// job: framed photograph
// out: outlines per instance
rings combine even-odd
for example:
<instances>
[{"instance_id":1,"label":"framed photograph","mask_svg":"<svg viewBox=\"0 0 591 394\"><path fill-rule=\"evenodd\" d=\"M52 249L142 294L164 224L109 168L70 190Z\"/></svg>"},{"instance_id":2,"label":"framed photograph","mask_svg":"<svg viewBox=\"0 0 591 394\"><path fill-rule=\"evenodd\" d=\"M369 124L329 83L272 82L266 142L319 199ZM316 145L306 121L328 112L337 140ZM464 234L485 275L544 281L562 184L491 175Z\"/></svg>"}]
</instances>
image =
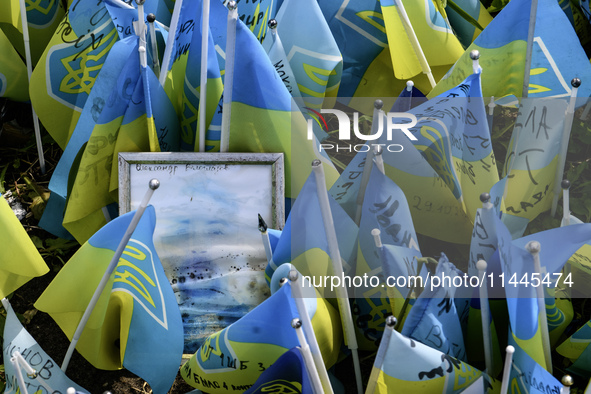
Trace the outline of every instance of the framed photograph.
<instances>
[{"instance_id":1,"label":"framed photograph","mask_svg":"<svg viewBox=\"0 0 591 394\"><path fill-rule=\"evenodd\" d=\"M157 222L154 237L155 246L169 280L175 292L182 313L185 336L185 353L194 353L207 336L231 324L259 304L270 295L264 276L267 261L258 225L258 213L262 216L269 228L282 229L284 225L284 159L282 153L119 153L119 209L121 214L137 208L146 191L149 180L155 178L161 182L150 201L156 210Z\"/></svg>"}]
</instances>

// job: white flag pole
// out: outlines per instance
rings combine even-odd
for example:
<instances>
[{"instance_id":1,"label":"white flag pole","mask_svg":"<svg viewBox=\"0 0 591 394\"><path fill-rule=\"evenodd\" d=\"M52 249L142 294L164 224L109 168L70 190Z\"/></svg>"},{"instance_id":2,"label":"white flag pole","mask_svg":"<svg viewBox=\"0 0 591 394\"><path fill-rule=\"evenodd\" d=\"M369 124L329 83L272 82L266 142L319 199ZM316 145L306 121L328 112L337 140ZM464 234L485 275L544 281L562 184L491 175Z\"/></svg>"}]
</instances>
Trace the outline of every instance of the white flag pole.
<instances>
[{"instance_id":1,"label":"white flag pole","mask_svg":"<svg viewBox=\"0 0 591 394\"><path fill-rule=\"evenodd\" d=\"M397 323L397 319L392 316L388 316L385 321L386 327L380 343L367 385L366 389L365 394L374 394L376 386L376 382L380 371L383 365L386 354L390 341L392 334Z\"/></svg>"},{"instance_id":2,"label":"white flag pole","mask_svg":"<svg viewBox=\"0 0 591 394\"><path fill-rule=\"evenodd\" d=\"M416 54L424 74L426 74L432 87L435 87L436 83L433 76L432 72L421 47L417 37L403 5L402 0L394 0L396 4L403 26L408 37L413 47L415 54Z\"/></svg>"},{"instance_id":3,"label":"white flag pole","mask_svg":"<svg viewBox=\"0 0 591 394\"><path fill-rule=\"evenodd\" d=\"M17 358L13 356L13 357L10 358L10 361L13 366L15 370L15 374L17 379L18 385L20 389L20 393L28 393L27 387L24 380L22 373L22 371Z\"/></svg>"},{"instance_id":4,"label":"white flag pole","mask_svg":"<svg viewBox=\"0 0 591 394\"><path fill-rule=\"evenodd\" d=\"M366 154L362 176L357 198L357 207L355 219L355 223L359 226L366 187L368 183L373 165L374 150L370 149ZM372 123L371 134L376 134L379 126L380 130L383 126L383 118L384 114L382 110L383 106L383 101L378 99L374 103L374 107Z\"/></svg>"},{"instance_id":5,"label":"white flag pole","mask_svg":"<svg viewBox=\"0 0 591 394\"><path fill-rule=\"evenodd\" d=\"M310 348L302 331L302 321L298 318L293 318L291 325L295 329L298 340L305 365L309 375L310 380L312 384L314 393L318 394L322 394L324 393L321 381L317 370L311 353Z\"/></svg>"},{"instance_id":6,"label":"white flag pole","mask_svg":"<svg viewBox=\"0 0 591 394\"><path fill-rule=\"evenodd\" d=\"M560 194L560 182L562 181L568 148L568 145L572 128L577 97L578 88L581 84L581 80L575 77L571 82L572 87L570 100L565 114L565 118L563 126L562 136L558 161L558 165L556 171L554 187L554 192L551 210L551 214L553 217L556 212L557 205Z\"/></svg>"},{"instance_id":7,"label":"white flag pole","mask_svg":"<svg viewBox=\"0 0 591 394\"><path fill-rule=\"evenodd\" d=\"M198 138L195 138L194 150L200 152L205 152L206 119L207 97L207 79L209 35L210 0L202 0L202 13L201 36L201 69L200 76L199 107L199 113Z\"/></svg>"},{"instance_id":8,"label":"white flag pole","mask_svg":"<svg viewBox=\"0 0 591 394\"><path fill-rule=\"evenodd\" d=\"M538 0L532 0L531 3L530 13L529 17L528 36L526 51L525 67L524 72L524 80L522 90L522 97L524 98L528 97L530 75L533 43L535 31L536 18L537 16Z\"/></svg>"},{"instance_id":9,"label":"white flag pole","mask_svg":"<svg viewBox=\"0 0 591 394\"><path fill-rule=\"evenodd\" d=\"M317 191L323 222L328 244L330 258L332 262L333 270L334 275L342 278L344 275L340 253L333 219L330 207L323 168L320 160L316 159L312 163L312 169L315 176ZM355 373L358 393L363 393L361 372L358 351L358 346L355 334L349 299L346 288L343 285L336 288L338 304L347 346L351 351L353 359Z\"/></svg>"},{"instance_id":10,"label":"white flag pole","mask_svg":"<svg viewBox=\"0 0 591 394\"><path fill-rule=\"evenodd\" d=\"M500 394L507 394L509 385L509 382L512 365L513 355L516 349L510 345L506 347L506 353L504 365L501 385Z\"/></svg>"},{"instance_id":11,"label":"white flag pole","mask_svg":"<svg viewBox=\"0 0 591 394\"><path fill-rule=\"evenodd\" d=\"M159 187L160 183L156 178L149 181L149 187L122 238L108 266L87 307L76 329L71 342L68 348L61 367L62 371L66 371L76 345L90 316L109 280L118 263L121 256L149 202L155 190Z\"/></svg>"},{"instance_id":12,"label":"white flag pole","mask_svg":"<svg viewBox=\"0 0 591 394\"><path fill-rule=\"evenodd\" d=\"M546 368L548 372L552 373L552 365L550 341L549 334L545 302L544 289L542 285L536 287L536 293L539 312L538 313L541 331L542 343L546 365ZM537 273L540 278L541 274L541 266L539 254L541 247L540 243L536 241L530 241L525 246L526 250L532 255L534 264L533 273Z\"/></svg>"},{"instance_id":13,"label":"white flag pole","mask_svg":"<svg viewBox=\"0 0 591 394\"><path fill-rule=\"evenodd\" d=\"M231 117L231 107L233 92L233 86L235 62L236 28L238 18L237 5L235 1L228 2L228 12L226 44L226 55L223 100L222 107L221 135L220 137L220 152L227 152L229 148L229 144Z\"/></svg>"},{"instance_id":14,"label":"white flag pole","mask_svg":"<svg viewBox=\"0 0 591 394\"><path fill-rule=\"evenodd\" d=\"M483 260L479 260L476 264L480 279L479 284L479 297L483 339L485 364L487 373L492 374L494 370L493 366L492 345L492 338L490 328L490 312L488 300L488 293L486 272L487 268L487 263Z\"/></svg>"},{"instance_id":15,"label":"white flag pole","mask_svg":"<svg viewBox=\"0 0 591 394\"><path fill-rule=\"evenodd\" d=\"M25 56L28 80L30 82L32 71L32 62L30 50L30 42L26 9L25 0L19 0L22 28L25 52ZM43 148L40 130L39 120L33 107L31 105L32 112L34 129L35 135L40 168L42 174L45 174L46 170Z\"/></svg>"},{"instance_id":16,"label":"white flag pole","mask_svg":"<svg viewBox=\"0 0 591 394\"><path fill-rule=\"evenodd\" d=\"M333 390L330 381L326 368L313 328L311 320L309 316L305 302L304 302L302 289L304 285L304 281L299 273L295 269L290 271L289 275L289 279L291 283L292 297L294 299L298 313L302 322L302 326L310 347L311 354L323 388L325 393L332 394Z\"/></svg>"},{"instance_id":17,"label":"white flag pole","mask_svg":"<svg viewBox=\"0 0 591 394\"><path fill-rule=\"evenodd\" d=\"M160 66L158 49L156 36L155 25L156 17L153 13L147 14L147 20L149 24L149 28L151 44L152 56L152 65L154 73L158 79L160 75Z\"/></svg>"},{"instance_id":18,"label":"white flag pole","mask_svg":"<svg viewBox=\"0 0 591 394\"><path fill-rule=\"evenodd\" d=\"M144 22L144 6L145 0L136 0L137 5L138 17L137 25L136 34L139 38L139 44L138 49L141 67L143 68L147 67L146 37L146 25Z\"/></svg>"},{"instance_id":19,"label":"white flag pole","mask_svg":"<svg viewBox=\"0 0 591 394\"><path fill-rule=\"evenodd\" d=\"M172 57L172 53L175 46L175 42L179 18L180 18L180 12L183 4L183 0L176 0L175 3L169 29L169 33L166 44L165 49L163 56L161 71L159 78L160 85L164 87L166 79L170 65Z\"/></svg>"}]
</instances>

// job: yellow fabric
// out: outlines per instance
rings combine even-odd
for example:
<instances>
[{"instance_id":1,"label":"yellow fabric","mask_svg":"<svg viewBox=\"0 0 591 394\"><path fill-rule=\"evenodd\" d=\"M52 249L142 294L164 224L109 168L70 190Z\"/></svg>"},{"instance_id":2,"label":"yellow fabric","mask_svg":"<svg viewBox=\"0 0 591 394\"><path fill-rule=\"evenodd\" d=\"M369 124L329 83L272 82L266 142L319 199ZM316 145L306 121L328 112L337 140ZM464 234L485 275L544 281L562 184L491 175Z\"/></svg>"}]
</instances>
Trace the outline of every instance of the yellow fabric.
<instances>
[{"instance_id":1,"label":"yellow fabric","mask_svg":"<svg viewBox=\"0 0 591 394\"><path fill-rule=\"evenodd\" d=\"M4 298L34 277L43 275L49 271L49 269L25 230L4 198L0 196L0 237L4 246L0 258L0 298Z\"/></svg>"}]
</instances>

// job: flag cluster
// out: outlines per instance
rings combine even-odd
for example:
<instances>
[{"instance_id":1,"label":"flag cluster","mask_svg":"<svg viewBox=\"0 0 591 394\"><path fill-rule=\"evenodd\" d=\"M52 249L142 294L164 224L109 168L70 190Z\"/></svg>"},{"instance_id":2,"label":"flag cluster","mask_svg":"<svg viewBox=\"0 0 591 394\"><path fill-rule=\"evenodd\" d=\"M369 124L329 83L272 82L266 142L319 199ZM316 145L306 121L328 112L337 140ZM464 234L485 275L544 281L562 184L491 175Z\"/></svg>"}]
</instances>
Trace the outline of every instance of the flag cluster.
<instances>
[{"instance_id":1,"label":"flag cluster","mask_svg":"<svg viewBox=\"0 0 591 394\"><path fill-rule=\"evenodd\" d=\"M534 1L294 0L238 2L238 16L224 0L146 0L142 8L119 0L27 1L28 34L23 29L18 1L6 0L0 6L0 98L30 102L44 127L63 151L49 184L51 196L39 225L56 236L76 239L82 246L37 300L35 307L51 315L82 356L98 369L128 369L148 382L155 393L167 393L178 374L189 384L207 393L312 392L329 384L326 370L357 357L357 351L377 352L370 377L364 377L369 392L483 393L499 391L502 379L511 392L560 392L552 357L558 353L568 360L569 371L588 379L591 375L591 317L575 315L570 290L583 288L579 278L591 279L591 226L566 213L561 227L532 233L531 223L549 210L556 211L573 117L589 112L575 97L591 98L591 64L581 44L590 12L586 2ZM156 225L155 209L149 206L115 266L79 338L74 333L135 212L118 216L119 152L282 152L285 160L285 196L291 204L285 226L273 242L264 276L270 288L269 298L234 323L206 337L195 354L182 365L183 323L177 301L152 239ZM49 270L5 201L0 201L0 232L10 247L0 255L0 298ZM56 365L19 323L7 300L3 302L8 314L3 337L4 361L37 352L46 362L47 380L28 378L28 385L49 391L84 390L61 373L48 373ZM18 390L20 373L14 364L6 368L7 389ZM494 106L513 120L507 129L494 124ZM516 349L503 375L502 357L508 344ZM366 131L350 130L348 118L371 124ZM33 74L28 76L23 54L30 49ZM399 320L395 326L386 324L392 314ZM156 23L145 23L148 12L155 16ZM299 332L293 319L300 319L305 329ZM364 145L350 142L351 133ZM350 299L338 298L343 288ZM339 149L352 153L345 160Z\"/></svg>"}]
</instances>

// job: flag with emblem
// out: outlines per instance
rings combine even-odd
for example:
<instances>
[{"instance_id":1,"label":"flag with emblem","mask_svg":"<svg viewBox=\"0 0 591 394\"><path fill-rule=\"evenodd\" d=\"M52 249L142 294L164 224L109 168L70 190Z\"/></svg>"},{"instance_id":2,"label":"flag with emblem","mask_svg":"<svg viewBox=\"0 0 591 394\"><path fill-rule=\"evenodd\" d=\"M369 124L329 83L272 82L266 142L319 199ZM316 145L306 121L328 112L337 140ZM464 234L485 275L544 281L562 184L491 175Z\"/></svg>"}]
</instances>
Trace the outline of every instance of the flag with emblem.
<instances>
[{"instance_id":1,"label":"flag with emblem","mask_svg":"<svg viewBox=\"0 0 591 394\"><path fill-rule=\"evenodd\" d=\"M317 1L313 0L284 0L277 14L277 31L280 36L287 58L293 71L299 91L306 107L319 108L323 105L323 99L337 96L342 73L343 61L340 51Z\"/></svg>"},{"instance_id":2,"label":"flag with emblem","mask_svg":"<svg viewBox=\"0 0 591 394\"><path fill-rule=\"evenodd\" d=\"M174 381L181 361L183 346L183 330L180 312L172 289L166 277L152 240L156 222L155 209L148 205L138 224L88 321L75 349L98 369L115 370L123 367L136 374L148 382L154 393L166 393ZM71 340L78 324L134 215L133 211L112 220L88 240L64 266L35 303L36 308L49 314Z\"/></svg>"},{"instance_id":3,"label":"flag with emblem","mask_svg":"<svg viewBox=\"0 0 591 394\"><path fill-rule=\"evenodd\" d=\"M469 55L472 50L478 50L480 54L479 63L485 71L482 82L484 97L509 95L522 96L523 91L525 67L530 67L529 84L526 88L527 96L532 98L549 97L567 97L571 95L570 81L576 77L583 79L591 72L591 65L568 18L555 0L539 0L536 12L535 29L532 39L532 54L531 63L526 65L526 50L528 43L528 31L530 23L531 0L510 1L466 50L453 67L428 95L433 97L455 85L465 78L472 70L472 61ZM577 94L582 97L588 97L591 93L591 85L581 85Z\"/></svg>"},{"instance_id":4,"label":"flag with emblem","mask_svg":"<svg viewBox=\"0 0 591 394\"><path fill-rule=\"evenodd\" d=\"M299 344L295 330L291 326L292 319L299 316L291 291L291 283L287 282L258 306L233 324L216 333L209 336L198 350L181 368L180 373L187 383L202 391L214 394L238 390L244 391L254 386L262 372L270 368L281 356ZM323 359L328 369L336 363L342 340L342 333L338 312L309 285L302 290L311 290L316 296L306 297L304 300Z\"/></svg>"},{"instance_id":5,"label":"flag with emblem","mask_svg":"<svg viewBox=\"0 0 591 394\"><path fill-rule=\"evenodd\" d=\"M466 353L460 320L455 302L455 296L457 287L452 285L455 277L460 277L464 274L459 270L442 253L437 266L435 275L430 277L430 282L425 283L425 288L415 302L407 317L403 327L402 334L460 360L466 361ZM451 279L449 283L444 280L445 276Z\"/></svg>"},{"instance_id":6,"label":"flag with emblem","mask_svg":"<svg viewBox=\"0 0 591 394\"><path fill-rule=\"evenodd\" d=\"M550 209L552 204L556 173L559 161L565 114L568 102L562 99L544 99L528 98L521 100L506 157L502 182L504 207L500 209L503 213L503 220L515 238L522 235L527 224L541 213Z\"/></svg>"},{"instance_id":7,"label":"flag with emblem","mask_svg":"<svg viewBox=\"0 0 591 394\"><path fill-rule=\"evenodd\" d=\"M25 230L12 210L10 206L4 197L0 195L0 237L5 246L0 258L0 298L4 298L33 278L49 272L49 269Z\"/></svg>"},{"instance_id":8,"label":"flag with emblem","mask_svg":"<svg viewBox=\"0 0 591 394\"><path fill-rule=\"evenodd\" d=\"M99 73L111 48L118 39L117 30L109 15L104 3L91 0L80 0L72 3L58 28L48 44L31 77L30 90L32 104L43 125L60 147L64 149L80 117L81 112Z\"/></svg>"},{"instance_id":9,"label":"flag with emblem","mask_svg":"<svg viewBox=\"0 0 591 394\"><path fill-rule=\"evenodd\" d=\"M87 144L80 153L80 161L78 167L73 169L73 182L72 191L68 197L64 218L64 227L81 243L85 241L107 221L102 208L117 201L118 179L118 163L117 156L119 152L156 152L178 146L178 123L173 107L151 69L140 65L138 50L139 40L135 35L120 41L119 45L130 46L129 56L119 74L109 102L102 110L95 124Z\"/></svg>"}]
</instances>

